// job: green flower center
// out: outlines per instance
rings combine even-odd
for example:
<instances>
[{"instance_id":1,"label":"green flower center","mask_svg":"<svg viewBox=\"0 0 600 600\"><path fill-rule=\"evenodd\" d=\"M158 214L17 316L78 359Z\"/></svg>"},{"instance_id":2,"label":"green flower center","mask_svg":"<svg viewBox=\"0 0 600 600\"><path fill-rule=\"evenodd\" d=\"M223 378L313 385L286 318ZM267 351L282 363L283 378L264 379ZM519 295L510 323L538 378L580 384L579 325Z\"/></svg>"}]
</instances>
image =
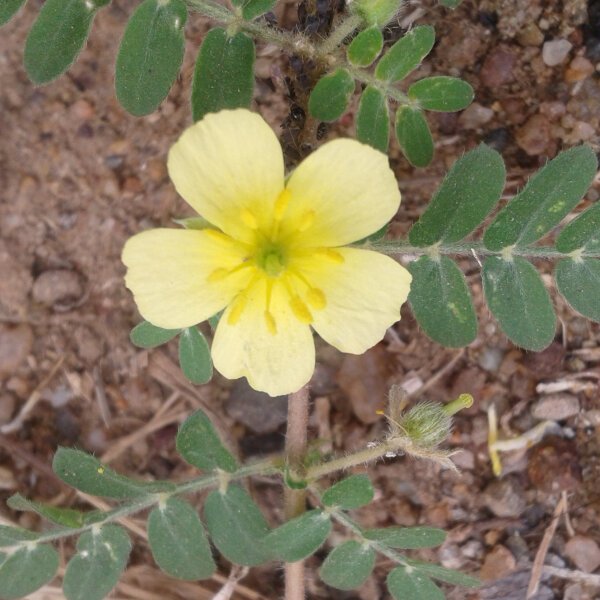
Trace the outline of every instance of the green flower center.
<instances>
[{"instance_id":1,"label":"green flower center","mask_svg":"<svg viewBox=\"0 0 600 600\"><path fill-rule=\"evenodd\" d=\"M255 256L255 264L270 277L279 277L285 269L287 262L287 258L286 253L280 245L270 242L259 248Z\"/></svg>"}]
</instances>

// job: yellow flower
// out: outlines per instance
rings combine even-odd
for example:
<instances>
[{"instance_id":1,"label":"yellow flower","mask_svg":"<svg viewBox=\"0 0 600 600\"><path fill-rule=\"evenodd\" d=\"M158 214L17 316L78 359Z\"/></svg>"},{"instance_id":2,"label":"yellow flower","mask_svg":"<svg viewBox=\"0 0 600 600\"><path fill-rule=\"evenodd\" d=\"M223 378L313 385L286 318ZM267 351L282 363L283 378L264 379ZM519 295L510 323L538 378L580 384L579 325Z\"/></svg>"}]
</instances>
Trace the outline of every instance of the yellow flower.
<instances>
[{"instance_id":1,"label":"yellow flower","mask_svg":"<svg viewBox=\"0 0 600 600\"><path fill-rule=\"evenodd\" d=\"M340 139L327 143L312 154L286 179L281 149L275 134L259 115L240 109L207 115L203 120L188 128L169 152L168 170L178 192L212 226L202 230L154 229L137 234L125 244L122 259L128 268L126 281L144 318L158 327L170 329L190 327L226 308L213 337L212 354L215 368L229 379L246 376L251 386L274 396L296 391L310 379L314 369L315 353L311 327L326 341L344 352L360 354L381 340L387 328L400 318L400 307L408 295L411 277L407 270L385 255L362 249L342 247L378 230L394 216L401 200L398 186L384 154L353 140Z\"/></svg>"}]
</instances>

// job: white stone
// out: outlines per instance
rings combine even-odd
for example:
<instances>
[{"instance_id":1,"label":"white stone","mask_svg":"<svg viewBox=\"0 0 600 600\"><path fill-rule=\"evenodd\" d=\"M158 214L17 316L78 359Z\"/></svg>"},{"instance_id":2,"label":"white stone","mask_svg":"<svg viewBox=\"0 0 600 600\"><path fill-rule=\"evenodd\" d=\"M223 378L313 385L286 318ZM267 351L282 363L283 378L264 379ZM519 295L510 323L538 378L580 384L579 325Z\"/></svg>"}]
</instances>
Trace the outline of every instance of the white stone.
<instances>
[{"instance_id":1,"label":"white stone","mask_svg":"<svg viewBox=\"0 0 600 600\"><path fill-rule=\"evenodd\" d=\"M545 42L542 49L542 56L544 63L548 66L553 67L563 63L572 47L572 45L567 39L558 39Z\"/></svg>"}]
</instances>

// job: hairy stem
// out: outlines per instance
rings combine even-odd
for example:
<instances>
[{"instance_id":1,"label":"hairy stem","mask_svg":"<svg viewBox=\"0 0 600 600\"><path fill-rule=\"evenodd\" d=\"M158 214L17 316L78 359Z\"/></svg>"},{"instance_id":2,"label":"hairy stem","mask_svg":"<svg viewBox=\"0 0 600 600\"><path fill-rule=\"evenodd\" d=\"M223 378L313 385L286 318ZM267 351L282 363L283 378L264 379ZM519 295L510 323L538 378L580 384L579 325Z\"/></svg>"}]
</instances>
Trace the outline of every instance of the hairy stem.
<instances>
[{"instance_id":1,"label":"hairy stem","mask_svg":"<svg viewBox=\"0 0 600 600\"><path fill-rule=\"evenodd\" d=\"M285 456L288 472L288 476L292 478L300 472L306 451L307 442L308 408L309 395L307 385L298 391L289 395L288 400L288 409L287 432L285 450ZM285 600L304 600L305 596L304 575L304 560L293 563L285 563ZM284 487L284 511L286 520L291 519L305 512L306 494L305 489L293 489Z\"/></svg>"},{"instance_id":2,"label":"hairy stem","mask_svg":"<svg viewBox=\"0 0 600 600\"><path fill-rule=\"evenodd\" d=\"M362 25L362 18L357 15L350 15L344 19L333 29L329 35L317 48L317 54L320 56L325 56L333 52L343 43L344 39L354 32L354 31Z\"/></svg>"}]
</instances>

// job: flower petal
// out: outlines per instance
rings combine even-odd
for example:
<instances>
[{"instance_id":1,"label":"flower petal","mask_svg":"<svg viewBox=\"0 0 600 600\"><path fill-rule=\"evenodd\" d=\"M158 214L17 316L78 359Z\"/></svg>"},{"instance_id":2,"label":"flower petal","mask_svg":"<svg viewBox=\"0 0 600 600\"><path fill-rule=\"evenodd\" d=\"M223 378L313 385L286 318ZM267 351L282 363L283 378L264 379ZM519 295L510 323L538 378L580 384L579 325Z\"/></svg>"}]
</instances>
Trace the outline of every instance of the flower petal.
<instances>
[{"instance_id":1,"label":"flower petal","mask_svg":"<svg viewBox=\"0 0 600 600\"><path fill-rule=\"evenodd\" d=\"M326 301L326 308L312 311L314 319L312 326L323 339L343 352L358 354L362 353L382 339L387 328L400 319L400 306L406 301L410 288L411 276L409 272L390 257L371 251L352 248L335 248L344 258L343 264L336 264L317 258L298 259L297 267L313 287L323 291Z\"/></svg>"},{"instance_id":2,"label":"flower petal","mask_svg":"<svg viewBox=\"0 0 600 600\"><path fill-rule=\"evenodd\" d=\"M172 329L192 326L210 317L225 307L239 290L244 288L250 276L249 269L242 269L215 282L208 282L207 277L217 269L230 269L240 265L245 257L245 247L234 242L222 234L211 235L210 230L154 229L137 234L127 241L123 250L122 259L128 269L126 276L126 285L132 291L140 313L147 320L158 327Z\"/></svg>"},{"instance_id":3,"label":"flower petal","mask_svg":"<svg viewBox=\"0 0 600 600\"><path fill-rule=\"evenodd\" d=\"M303 161L290 177L287 186L292 194L282 227L291 232L299 223L306 222L306 215L313 215L312 224L302 234L301 245L306 246L341 246L364 238L384 226L397 212L401 197L394 174L389 166L387 156L371 147L350 139L338 139L324 145Z\"/></svg>"},{"instance_id":4,"label":"flower petal","mask_svg":"<svg viewBox=\"0 0 600 600\"><path fill-rule=\"evenodd\" d=\"M243 109L237 109L208 114L205 118L187 129L171 149L168 158L168 170L178 192L201 216L234 238L246 241L253 239L253 227L249 227L248 220L254 218L257 226L271 223L273 206L284 185L284 163L279 141L270 127L259 115ZM244 220L243 215L252 215Z\"/></svg>"},{"instance_id":5,"label":"flower petal","mask_svg":"<svg viewBox=\"0 0 600 600\"><path fill-rule=\"evenodd\" d=\"M264 313L266 308L266 278L262 278L247 294L246 304L238 322L233 325L227 321L233 307L230 306L221 318L214 337L212 348L213 365L221 374L230 379L234 379L245 376L251 386L272 396L276 396L295 392L308 382L314 370L315 362L315 349L310 327L296 318L291 311L289 304L289 296L281 284L274 284L269 309L276 323L277 333L270 333Z\"/></svg>"}]
</instances>

